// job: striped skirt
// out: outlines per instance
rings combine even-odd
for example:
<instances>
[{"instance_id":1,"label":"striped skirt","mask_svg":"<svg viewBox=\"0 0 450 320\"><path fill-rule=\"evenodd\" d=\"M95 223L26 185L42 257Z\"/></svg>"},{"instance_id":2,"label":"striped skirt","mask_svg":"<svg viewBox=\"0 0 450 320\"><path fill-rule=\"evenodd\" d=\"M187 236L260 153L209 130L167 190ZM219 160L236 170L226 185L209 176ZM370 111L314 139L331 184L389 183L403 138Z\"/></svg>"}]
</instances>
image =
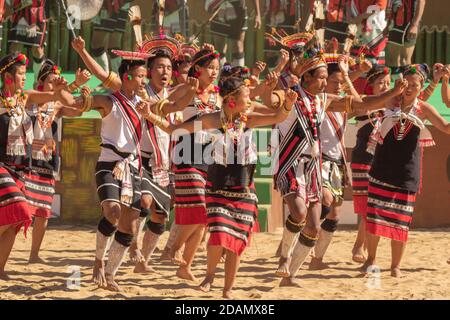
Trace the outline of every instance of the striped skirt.
<instances>
[{"instance_id":1,"label":"striped skirt","mask_svg":"<svg viewBox=\"0 0 450 320\"><path fill-rule=\"evenodd\" d=\"M353 198L354 212L364 217L367 211L367 199L369 180L369 172L372 165L353 163L351 164L352 174L352 182Z\"/></svg>"},{"instance_id":2,"label":"striped skirt","mask_svg":"<svg viewBox=\"0 0 450 320\"><path fill-rule=\"evenodd\" d=\"M124 206L140 212L141 210L141 178L138 169L131 166L131 179L133 191L133 198L131 204L126 203L121 201L121 194L122 182L114 178L112 171L117 163L115 162L102 162L98 161L96 167L96 175L95 173L97 188L97 193L102 205L106 201L118 202Z\"/></svg>"},{"instance_id":3,"label":"striped skirt","mask_svg":"<svg viewBox=\"0 0 450 320\"><path fill-rule=\"evenodd\" d=\"M367 212L366 221L366 229L368 233L375 235L389 238L397 241L406 242L408 237L408 233L412 219L416 197L416 193L412 192L384 183L372 178L369 179L368 195Z\"/></svg>"},{"instance_id":4,"label":"striped skirt","mask_svg":"<svg viewBox=\"0 0 450 320\"><path fill-rule=\"evenodd\" d=\"M25 175L25 193L33 215L34 216L49 219L52 214L52 207L53 199L55 192L55 181L51 173L50 174L38 173L34 171Z\"/></svg>"},{"instance_id":5,"label":"striped skirt","mask_svg":"<svg viewBox=\"0 0 450 320\"><path fill-rule=\"evenodd\" d=\"M25 186L24 182L20 180L18 175L12 170L6 168L0 164L0 226L13 225L17 225L17 233L23 225L24 227L25 234L32 221L32 214L25 195Z\"/></svg>"},{"instance_id":6,"label":"striped skirt","mask_svg":"<svg viewBox=\"0 0 450 320\"><path fill-rule=\"evenodd\" d=\"M169 186L165 187L161 187L153 178L151 173L150 168L143 166L143 173L141 185L141 189L142 195L147 195L145 194L151 195L156 204L155 206L155 210L157 214L162 215L169 217L170 210L171 204L171 197L169 189Z\"/></svg>"},{"instance_id":7,"label":"striped skirt","mask_svg":"<svg viewBox=\"0 0 450 320\"><path fill-rule=\"evenodd\" d=\"M181 168L177 167L175 170L175 223L181 225L206 224L206 213L205 194L207 173L204 171L194 167L187 167Z\"/></svg>"},{"instance_id":8,"label":"striped skirt","mask_svg":"<svg viewBox=\"0 0 450 320\"><path fill-rule=\"evenodd\" d=\"M252 231L256 231L258 211L257 206L257 196L253 186L250 188L240 188L225 190L212 191L211 189L207 189L206 205L207 209L207 222L210 235L208 245L220 246L231 251L240 256L243 252L249 243Z\"/></svg>"}]
</instances>

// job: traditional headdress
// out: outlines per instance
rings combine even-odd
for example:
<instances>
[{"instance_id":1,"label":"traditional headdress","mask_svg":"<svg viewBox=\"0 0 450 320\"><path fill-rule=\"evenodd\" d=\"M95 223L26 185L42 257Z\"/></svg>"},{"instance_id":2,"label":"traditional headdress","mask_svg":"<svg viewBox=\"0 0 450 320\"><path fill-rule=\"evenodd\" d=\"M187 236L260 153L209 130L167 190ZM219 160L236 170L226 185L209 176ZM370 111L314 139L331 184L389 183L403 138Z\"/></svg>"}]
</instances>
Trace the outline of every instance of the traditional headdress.
<instances>
[{"instance_id":1,"label":"traditional headdress","mask_svg":"<svg viewBox=\"0 0 450 320\"><path fill-rule=\"evenodd\" d=\"M429 75L429 68L427 64L412 64L406 68L403 74L404 76L412 74L418 74L422 79L424 83L427 79Z\"/></svg>"},{"instance_id":2,"label":"traditional headdress","mask_svg":"<svg viewBox=\"0 0 450 320\"><path fill-rule=\"evenodd\" d=\"M313 32L306 32L289 35L283 31L278 32L275 28L272 28L272 33L265 33L266 37L273 43L271 44L278 43L289 50L294 55L300 70L300 74L304 74L305 72L326 66L326 62L324 59L323 50L320 46L317 38Z\"/></svg>"},{"instance_id":3,"label":"traditional headdress","mask_svg":"<svg viewBox=\"0 0 450 320\"><path fill-rule=\"evenodd\" d=\"M151 57L151 54L143 52L126 51L118 50L111 50L113 51L111 52L120 57L124 60L137 61L144 61Z\"/></svg>"},{"instance_id":4,"label":"traditional headdress","mask_svg":"<svg viewBox=\"0 0 450 320\"><path fill-rule=\"evenodd\" d=\"M391 74L391 70L390 68L386 66L382 66L378 65L370 70L366 78L367 82L370 82L372 78L373 79L381 75L389 75Z\"/></svg>"},{"instance_id":5,"label":"traditional headdress","mask_svg":"<svg viewBox=\"0 0 450 320\"><path fill-rule=\"evenodd\" d=\"M177 34L173 37L180 43L180 51L179 55L178 60L183 60L184 55L185 56L194 57L196 53L200 51L201 48L198 46L196 42L186 42L186 39L181 34Z\"/></svg>"},{"instance_id":6,"label":"traditional headdress","mask_svg":"<svg viewBox=\"0 0 450 320\"><path fill-rule=\"evenodd\" d=\"M2 74L9 68L13 65L17 63L19 63L27 66L29 62L28 58L23 54L18 52L16 56L16 54L11 54L4 57L0 62L0 74Z\"/></svg>"},{"instance_id":7,"label":"traditional headdress","mask_svg":"<svg viewBox=\"0 0 450 320\"><path fill-rule=\"evenodd\" d=\"M46 59L43 63L39 71L37 80L44 81L47 76L51 74L53 74L60 75L62 70L60 66L59 68L52 60L48 59Z\"/></svg>"},{"instance_id":8,"label":"traditional headdress","mask_svg":"<svg viewBox=\"0 0 450 320\"><path fill-rule=\"evenodd\" d=\"M181 51L180 43L174 38L168 36L162 33L156 36L151 35L151 36L146 35L142 45L138 46L138 52L150 54L150 58L157 50L166 50L170 55L172 59L177 59Z\"/></svg>"}]
</instances>

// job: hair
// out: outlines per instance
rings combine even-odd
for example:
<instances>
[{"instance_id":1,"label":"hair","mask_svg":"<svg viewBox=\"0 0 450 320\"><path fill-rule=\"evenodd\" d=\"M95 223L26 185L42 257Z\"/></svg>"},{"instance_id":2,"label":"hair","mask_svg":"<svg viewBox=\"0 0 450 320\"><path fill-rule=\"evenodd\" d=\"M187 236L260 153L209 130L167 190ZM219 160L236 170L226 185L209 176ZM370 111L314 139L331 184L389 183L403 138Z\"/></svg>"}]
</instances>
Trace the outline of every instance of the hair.
<instances>
[{"instance_id":1,"label":"hair","mask_svg":"<svg viewBox=\"0 0 450 320\"><path fill-rule=\"evenodd\" d=\"M336 63L331 63L327 65L328 72L329 76L330 76L335 73L341 72L341 71L338 64Z\"/></svg>"},{"instance_id":2,"label":"hair","mask_svg":"<svg viewBox=\"0 0 450 320\"><path fill-rule=\"evenodd\" d=\"M229 77L231 78L225 79L222 83L221 81L219 93L222 98L224 98L228 95L244 85L244 79L243 79L239 77Z\"/></svg>"},{"instance_id":3,"label":"hair","mask_svg":"<svg viewBox=\"0 0 450 320\"><path fill-rule=\"evenodd\" d=\"M192 65L188 73L188 77L192 77L195 75L196 69L195 71L195 66L206 67L213 61L217 59L218 59L213 53L211 50L203 49L196 53L194 57L191 59L196 63Z\"/></svg>"},{"instance_id":4,"label":"hair","mask_svg":"<svg viewBox=\"0 0 450 320\"><path fill-rule=\"evenodd\" d=\"M142 66L145 66L146 62L142 60L129 60L123 59L119 67L119 75L122 80L124 75L124 74L129 72L131 69Z\"/></svg>"},{"instance_id":5,"label":"hair","mask_svg":"<svg viewBox=\"0 0 450 320\"><path fill-rule=\"evenodd\" d=\"M42 82L46 80L49 75L53 73L53 69L56 65L52 60L48 59L46 59L43 63L39 71L37 79Z\"/></svg>"},{"instance_id":6,"label":"hair","mask_svg":"<svg viewBox=\"0 0 450 320\"><path fill-rule=\"evenodd\" d=\"M2 69L7 65L11 63L12 61L17 60L18 56L22 53L16 51L16 52L7 55L0 59L0 69ZM24 65L21 61L17 61L11 65L1 73L1 79L4 84L4 79L5 73L9 73L13 75L15 74L17 70L20 66Z\"/></svg>"},{"instance_id":7,"label":"hair","mask_svg":"<svg viewBox=\"0 0 450 320\"><path fill-rule=\"evenodd\" d=\"M148 58L147 68L150 70L153 66L153 62L154 63L156 59L161 58L166 58L170 60L173 67L172 55L171 54L168 50L164 49L159 49L154 52L154 56Z\"/></svg>"},{"instance_id":8,"label":"hair","mask_svg":"<svg viewBox=\"0 0 450 320\"><path fill-rule=\"evenodd\" d=\"M430 74L430 69L428 65L424 63L422 64L411 65L406 68L403 74L405 76L410 75L417 74L421 75L421 84L424 85L424 83L428 78Z\"/></svg>"},{"instance_id":9,"label":"hair","mask_svg":"<svg viewBox=\"0 0 450 320\"><path fill-rule=\"evenodd\" d=\"M367 74L366 80L367 79L368 79L368 83L373 83L381 76L386 76L385 70L388 70L386 66L382 65L375 65Z\"/></svg>"},{"instance_id":10,"label":"hair","mask_svg":"<svg viewBox=\"0 0 450 320\"><path fill-rule=\"evenodd\" d=\"M180 66L184 63L192 63L193 59L191 55L187 54L182 54L178 59L173 62L173 68L176 70L178 70Z\"/></svg>"},{"instance_id":11,"label":"hair","mask_svg":"<svg viewBox=\"0 0 450 320\"><path fill-rule=\"evenodd\" d=\"M250 78L251 74L250 69L246 67L238 66L234 66L234 67L229 63L225 63L222 69L219 80L219 83L224 81L232 77L237 77L242 79L246 79Z\"/></svg>"}]
</instances>

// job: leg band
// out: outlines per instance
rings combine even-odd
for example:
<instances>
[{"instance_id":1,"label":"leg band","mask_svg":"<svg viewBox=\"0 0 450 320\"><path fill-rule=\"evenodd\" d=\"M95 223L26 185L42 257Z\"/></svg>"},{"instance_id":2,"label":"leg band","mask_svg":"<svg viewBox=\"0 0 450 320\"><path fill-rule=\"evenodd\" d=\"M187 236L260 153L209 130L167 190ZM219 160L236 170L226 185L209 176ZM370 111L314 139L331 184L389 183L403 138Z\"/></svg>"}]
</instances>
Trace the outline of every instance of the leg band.
<instances>
[{"instance_id":1,"label":"leg band","mask_svg":"<svg viewBox=\"0 0 450 320\"><path fill-rule=\"evenodd\" d=\"M303 232L301 232L299 236L299 242L304 245L311 248L314 247L318 239L318 237L311 237L307 235Z\"/></svg>"},{"instance_id":2,"label":"leg band","mask_svg":"<svg viewBox=\"0 0 450 320\"><path fill-rule=\"evenodd\" d=\"M141 208L140 216L141 218L145 218L149 216L151 212L151 210L149 209Z\"/></svg>"},{"instance_id":3,"label":"leg band","mask_svg":"<svg viewBox=\"0 0 450 320\"><path fill-rule=\"evenodd\" d=\"M104 235L104 236L109 237L117 230L117 226L114 225L109 222L104 216L100 221L98 225L98 231Z\"/></svg>"},{"instance_id":4,"label":"leg band","mask_svg":"<svg viewBox=\"0 0 450 320\"><path fill-rule=\"evenodd\" d=\"M115 240L120 244L125 247L129 247L131 244L133 239L133 235L124 233L123 232L117 231L115 234Z\"/></svg>"},{"instance_id":5,"label":"leg band","mask_svg":"<svg viewBox=\"0 0 450 320\"><path fill-rule=\"evenodd\" d=\"M322 205L321 217L320 218L321 220L325 219L328 214L330 213L331 209L331 207L329 207Z\"/></svg>"},{"instance_id":6,"label":"leg band","mask_svg":"<svg viewBox=\"0 0 450 320\"><path fill-rule=\"evenodd\" d=\"M334 220L326 219L322 222L321 227L324 230L332 233L336 231L338 226L338 220Z\"/></svg>"},{"instance_id":7,"label":"leg band","mask_svg":"<svg viewBox=\"0 0 450 320\"><path fill-rule=\"evenodd\" d=\"M299 233L303 228L305 224L305 222L298 223L294 222L295 221L291 218L291 214L290 216L289 215L286 221L286 228L291 232L295 233Z\"/></svg>"},{"instance_id":8,"label":"leg band","mask_svg":"<svg viewBox=\"0 0 450 320\"><path fill-rule=\"evenodd\" d=\"M164 224L162 224L156 223L150 220L147 222L147 226L149 230L155 234L160 235L164 233L165 228Z\"/></svg>"}]
</instances>

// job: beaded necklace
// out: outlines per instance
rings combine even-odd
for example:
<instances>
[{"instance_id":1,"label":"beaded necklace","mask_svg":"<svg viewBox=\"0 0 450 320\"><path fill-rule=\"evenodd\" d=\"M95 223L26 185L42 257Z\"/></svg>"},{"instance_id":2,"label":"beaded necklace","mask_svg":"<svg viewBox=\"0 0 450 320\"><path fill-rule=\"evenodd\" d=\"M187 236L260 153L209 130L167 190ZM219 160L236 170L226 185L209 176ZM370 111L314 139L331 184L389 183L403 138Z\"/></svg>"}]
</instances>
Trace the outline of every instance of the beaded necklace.
<instances>
[{"instance_id":1,"label":"beaded necklace","mask_svg":"<svg viewBox=\"0 0 450 320\"><path fill-rule=\"evenodd\" d=\"M14 96L15 97L11 97L9 92L5 94L3 91L1 95L0 96L0 100L10 116L19 116L23 114L24 113L25 105L24 101L27 99L27 95L21 90L17 90L17 91Z\"/></svg>"},{"instance_id":2,"label":"beaded necklace","mask_svg":"<svg viewBox=\"0 0 450 320\"><path fill-rule=\"evenodd\" d=\"M37 114L37 119L40 126L43 130L50 128L54 120L55 116L55 112L50 112L49 114L49 110L45 111L38 107Z\"/></svg>"},{"instance_id":3,"label":"beaded necklace","mask_svg":"<svg viewBox=\"0 0 450 320\"><path fill-rule=\"evenodd\" d=\"M240 113L238 118L237 116L233 121L232 119L228 119L226 115L224 110L222 109L221 115L221 119L222 127L224 131L224 134L230 136L235 144L240 140L244 131L246 124L248 120L248 115L249 111L248 110Z\"/></svg>"},{"instance_id":4,"label":"beaded necklace","mask_svg":"<svg viewBox=\"0 0 450 320\"><path fill-rule=\"evenodd\" d=\"M314 140L317 141L319 140L319 129L318 131L319 125L319 116L318 114L315 100L313 96L305 90L304 91L306 94L306 98L307 100L308 98L309 102L310 109L307 107L305 101L301 100L300 103L301 112L306 116L308 124L309 129L310 128Z\"/></svg>"}]
</instances>

